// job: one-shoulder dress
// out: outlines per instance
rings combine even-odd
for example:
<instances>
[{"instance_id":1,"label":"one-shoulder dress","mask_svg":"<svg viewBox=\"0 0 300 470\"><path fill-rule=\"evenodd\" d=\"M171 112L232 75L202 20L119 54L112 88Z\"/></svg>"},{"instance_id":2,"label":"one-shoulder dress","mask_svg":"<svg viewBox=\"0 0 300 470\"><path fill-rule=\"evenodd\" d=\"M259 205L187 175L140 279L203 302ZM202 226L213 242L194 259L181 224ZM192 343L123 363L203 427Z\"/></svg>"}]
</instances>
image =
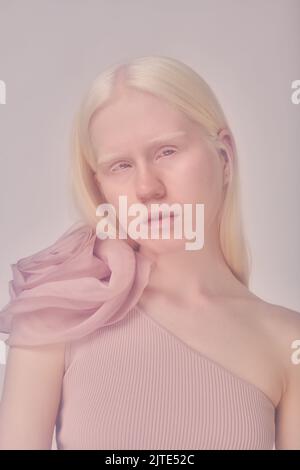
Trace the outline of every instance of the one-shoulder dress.
<instances>
[{"instance_id":1,"label":"one-shoulder dress","mask_svg":"<svg viewBox=\"0 0 300 470\"><path fill-rule=\"evenodd\" d=\"M160 324L139 306L138 302L151 274L152 261L130 247L123 239L99 239L92 227L84 223L74 225L49 247L11 265L13 277L9 284L10 302L0 311L0 332L9 335L6 345L38 345L62 342L66 344L65 367L55 429L56 446L58 450L102 449L109 450L135 449L142 450L178 449L209 450L274 449L275 435L275 408L270 398L255 385L241 378L223 366L188 345Z\"/></svg>"}]
</instances>

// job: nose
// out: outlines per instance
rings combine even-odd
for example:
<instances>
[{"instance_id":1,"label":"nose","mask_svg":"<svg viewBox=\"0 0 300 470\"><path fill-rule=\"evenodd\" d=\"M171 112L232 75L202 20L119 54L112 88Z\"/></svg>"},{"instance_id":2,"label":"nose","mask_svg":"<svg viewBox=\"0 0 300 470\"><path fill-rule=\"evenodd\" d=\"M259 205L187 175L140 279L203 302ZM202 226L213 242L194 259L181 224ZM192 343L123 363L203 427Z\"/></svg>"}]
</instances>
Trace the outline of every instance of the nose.
<instances>
[{"instance_id":1,"label":"nose","mask_svg":"<svg viewBox=\"0 0 300 470\"><path fill-rule=\"evenodd\" d=\"M137 176L136 183L136 195L139 200L143 203L145 203L150 200L154 198L155 199L163 197L165 193L165 187L163 183L157 175L152 171L148 169L143 169L145 170L140 171Z\"/></svg>"}]
</instances>

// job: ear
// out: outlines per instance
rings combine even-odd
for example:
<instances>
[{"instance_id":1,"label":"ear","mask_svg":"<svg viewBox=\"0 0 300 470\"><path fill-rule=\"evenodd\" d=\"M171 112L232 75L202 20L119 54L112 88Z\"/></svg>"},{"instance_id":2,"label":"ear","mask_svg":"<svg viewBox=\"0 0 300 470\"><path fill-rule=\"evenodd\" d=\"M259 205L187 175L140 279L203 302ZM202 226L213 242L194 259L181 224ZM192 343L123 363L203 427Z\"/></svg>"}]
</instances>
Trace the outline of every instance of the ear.
<instances>
[{"instance_id":1,"label":"ear","mask_svg":"<svg viewBox=\"0 0 300 470\"><path fill-rule=\"evenodd\" d=\"M223 169L224 182L224 186L228 184L232 177L235 149L236 149L234 139L231 133L227 128L222 128L218 133L218 139L222 146L219 150L220 156L222 157L224 166Z\"/></svg>"}]
</instances>

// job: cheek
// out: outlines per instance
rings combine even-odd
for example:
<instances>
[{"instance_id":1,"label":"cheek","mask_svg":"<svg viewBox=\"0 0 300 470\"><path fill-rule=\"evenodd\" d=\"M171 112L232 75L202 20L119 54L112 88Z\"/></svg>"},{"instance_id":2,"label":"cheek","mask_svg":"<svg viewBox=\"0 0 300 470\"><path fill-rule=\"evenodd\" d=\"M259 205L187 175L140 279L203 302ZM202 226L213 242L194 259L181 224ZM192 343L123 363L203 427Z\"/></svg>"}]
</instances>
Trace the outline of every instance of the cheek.
<instances>
[{"instance_id":1,"label":"cheek","mask_svg":"<svg viewBox=\"0 0 300 470\"><path fill-rule=\"evenodd\" d=\"M120 184L114 184L111 180L110 178L108 182L105 177L101 176L98 183L100 191L104 198L104 202L107 203L111 204L118 210L119 196L126 195L126 190L124 190L124 189L120 191Z\"/></svg>"},{"instance_id":2,"label":"cheek","mask_svg":"<svg viewBox=\"0 0 300 470\"><path fill-rule=\"evenodd\" d=\"M119 196L126 196L128 200L123 201L123 204L125 204L125 212L123 216L127 217L127 211L130 206L130 202L132 199L132 195L130 191L130 187L128 188L125 186L118 183L114 185L111 181L107 182L106 183L105 178L103 178L101 184L101 191L105 199L104 203L110 204L113 208L115 212L115 216L118 221L120 212L119 206L120 206ZM129 220L135 217L129 217L128 220Z\"/></svg>"},{"instance_id":3,"label":"cheek","mask_svg":"<svg viewBox=\"0 0 300 470\"><path fill-rule=\"evenodd\" d=\"M178 170L176 176L176 185L178 188L178 196L183 194L188 195L194 199L206 199L219 192L220 186L221 184L219 166L213 155L205 155L197 153L189 155L189 158L183 160L181 164L178 166Z\"/></svg>"},{"instance_id":4,"label":"cheek","mask_svg":"<svg viewBox=\"0 0 300 470\"><path fill-rule=\"evenodd\" d=\"M176 182L176 197L180 203L204 204L204 212L205 226L209 226L216 216L222 202L222 176L219 162L214 155L198 155L193 156L189 161L182 163L178 172L178 179Z\"/></svg>"}]
</instances>

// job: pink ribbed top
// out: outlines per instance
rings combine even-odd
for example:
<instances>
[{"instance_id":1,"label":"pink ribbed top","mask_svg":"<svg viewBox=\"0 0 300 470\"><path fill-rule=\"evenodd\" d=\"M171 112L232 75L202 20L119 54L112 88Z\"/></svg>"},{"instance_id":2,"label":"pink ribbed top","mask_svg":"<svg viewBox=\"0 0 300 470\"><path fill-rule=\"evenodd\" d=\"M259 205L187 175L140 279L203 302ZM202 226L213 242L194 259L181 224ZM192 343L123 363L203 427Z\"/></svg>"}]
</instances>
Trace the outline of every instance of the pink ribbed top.
<instances>
[{"instance_id":1,"label":"pink ribbed top","mask_svg":"<svg viewBox=\"0 0 300 470\"><path fill-rule=\"evenodd\" d=\"M75 224L50 246L11 265L13 277L9 284L10 300L0 313L0 332L10 335L5 342L10 346L35 346L62 342L66 345L65 368L56 423L57 449L153 449L272 449L274 445L274 407L270 399L254 385L240 378L182 341L138 307L141 295L148 282L154 262L129 246L124 240L100 239L92 226Z\"/></svg>"},{"instance_id":2,"label":"pink ribbed top","mask_svg":"<svg viewBox=\"0 0 300 470\"><path fill-rule=\"evenodd\" d=\"M270 399L255 386L240 378L189 346L155 321L137 306L130 310L125 318L113 325L105 326L82 340L68 346L61 402L56 425L57 449L218 449L272 449L274 444L274 407Z\"/></svg>"}]
</instances>

